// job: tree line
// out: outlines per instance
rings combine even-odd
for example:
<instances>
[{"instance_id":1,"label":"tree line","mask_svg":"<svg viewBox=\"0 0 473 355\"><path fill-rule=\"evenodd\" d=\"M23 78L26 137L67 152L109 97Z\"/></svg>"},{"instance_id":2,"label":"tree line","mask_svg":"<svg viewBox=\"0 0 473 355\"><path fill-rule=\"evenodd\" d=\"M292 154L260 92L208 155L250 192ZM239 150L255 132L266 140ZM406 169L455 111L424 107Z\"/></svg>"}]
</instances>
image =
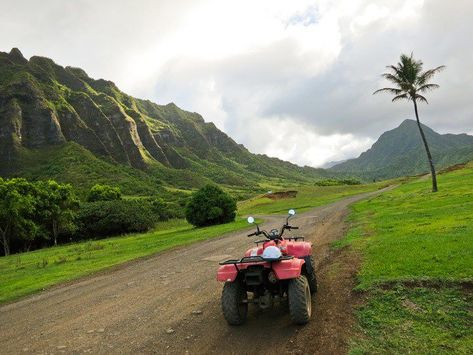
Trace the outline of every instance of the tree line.
<instances>
[{"instance_id":1,"label":"tree line","mask_svg":"<svg viewBox=\"0 0 473 355\"><path fill-rule=\"evenodd\" d=\"M48 246L86 239L97 238L133 232L141 232L151 229L157 221L165 220L170 218L183 217L183 207L165 202L158 197L151 197L136 199L123 199L119 188L98 184L92 187L85 201L81 201L75 193L72 184L61 184L53 180L32 182L22 178L4 179L0 177L0 239L3 255L37 249Z\"/></svg>"}]
</instances>

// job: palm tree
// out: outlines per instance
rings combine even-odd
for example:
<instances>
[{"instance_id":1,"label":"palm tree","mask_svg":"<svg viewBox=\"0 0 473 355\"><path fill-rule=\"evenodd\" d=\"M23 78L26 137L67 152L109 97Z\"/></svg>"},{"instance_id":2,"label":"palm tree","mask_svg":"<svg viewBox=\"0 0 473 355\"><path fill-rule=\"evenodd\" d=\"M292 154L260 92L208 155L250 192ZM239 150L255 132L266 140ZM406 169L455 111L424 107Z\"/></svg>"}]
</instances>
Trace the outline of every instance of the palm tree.
<instances>
[{"instance_id":1,"label":"palm tree","mask_svg":"<svg viewBox=\"0 0 473 355\"><path fill-rule=\"evenodd\" d=\"M430 79L437 73L445 68L443 65L430 70L423 71L423 65L422 61L413 59L413 53L409 56L401 53L400 62L395 65L386 66L391 72L382 74L384 78L395 84L396 88L384 88L377 90L372 94L387 92L394 95L392 102L403 100L413 101L415 113L417 123L426 152L430 166L432 181L432 192L438 192L437 182L435 169L429 147L419 119L417 102L423 102L428 103L426 98L421 94L440 87L437 84L429 83Z\"/></svg>"}]
</instances>

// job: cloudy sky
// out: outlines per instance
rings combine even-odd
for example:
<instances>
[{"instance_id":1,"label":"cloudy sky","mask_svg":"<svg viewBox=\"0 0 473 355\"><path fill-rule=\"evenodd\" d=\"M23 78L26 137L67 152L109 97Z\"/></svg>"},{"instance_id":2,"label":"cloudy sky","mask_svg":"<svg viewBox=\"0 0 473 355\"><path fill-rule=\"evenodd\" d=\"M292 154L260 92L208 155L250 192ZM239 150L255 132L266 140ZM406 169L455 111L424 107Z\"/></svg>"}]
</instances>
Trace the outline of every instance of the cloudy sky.
<instances>
[{"instance_id":1,"label":"cloudy sky","mask_svg":"<svg viewBox=\"0 0 473 355\"><path fill-rule=\"evenodd\" d=\"M93 77L113 80L124 92L162 104L173 102L184 109L198 112L251 151L279 157L303 165L319 166L328 161L344 159L355 156L369 147L383 131L393 128L406 118L412 118L412 107L408 102L391 104L388 96L371 96L372 92L385 84L380 76L387 64L395 64L401 52L410 53L423 60L426 68L444 64L448 67L435 80L442 88L430 94L430 105L421 106L420 114L425 123L440 132L473 133L473 48L471 38L473 31L473 2L469 0L336 0L331 1L279 0L187 0L158 1L144 0L0 0L0 52L17 46L26 57L40 55L52 58L59 64L81 67Z\"/></svg>"}]
</instances>

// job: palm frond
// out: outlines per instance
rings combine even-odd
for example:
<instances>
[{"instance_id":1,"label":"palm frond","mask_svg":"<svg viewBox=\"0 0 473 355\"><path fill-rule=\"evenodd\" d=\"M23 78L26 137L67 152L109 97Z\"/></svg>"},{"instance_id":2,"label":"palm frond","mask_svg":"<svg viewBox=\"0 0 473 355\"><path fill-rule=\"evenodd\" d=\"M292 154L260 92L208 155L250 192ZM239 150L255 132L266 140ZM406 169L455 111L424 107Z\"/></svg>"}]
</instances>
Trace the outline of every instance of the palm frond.
<instances>
[{"instance_id":1,"label":"palm frond","mask_svg":"<svg viewBox=\"0 0 473 355\"><path fill-rule=\"evenodd\" d=\"M402 94L395 96L392 100L392 102L394 102L402 100L410 100L410 96L406 93L403 94Z\"/></svg>"},{"instance_id":2,"label":"palm frond","mask_svg":"<svg viewBox=\"0 0 473 355\"><path fill-rule=\"evenodd\" d=\"M398 76L400 76L402 72L401 73L402 68L392 65L386 66L387 69L389 69Z\"/></svg>"},{"instance_id":3,"label":"palm frond","mask_svg":"<svg viewBox=\"0 0 473 355\"><path fill-rule=\"evenodd\" d=\"M427 84L423 85L418 88L417 89L418 92L427 92L436 89L440 87L438 84L433 84L433 83L431 84Z\"/></svg>"},{"instance_id":4,"label":"palm frond","mask_svg":"<svg viewBox=\"0 0 473 355\"><path fill-rule=\"evenodd\" d=\"M427 99L424 96L417 94L415 95L415 99L420 101L421 102L425 102L427 105L428 103Z\"/></svg>"},{"instance_id":5,"label":"palm frond","mask_svg":"<svg viewBox=\"0 0 473 355\"><path fill-rule=\"evenodd\" d=\"M379 89L374 92L373 91L373 95L384 92L390 93L395 95L399 95L404 92L403 90L395 88L383 88Z\"/></svg>"},{"instance_id":6,"label":"palm frond","mask_svg":"<svg viewBox=\"0 0 473 355\"><path fill-rule=\"evenodd\" d=\"M381 76L390 81L400 86L402 86L404 83L400 77L396 75L394 75L390 73L383 73Z\"/></svg>"},{"instance_id":7,"label":"palm frond","mask_svg":"<svg viewBox=\"0 0 473 355\"><path fill-rule=\"evenodd\" d=\"M418 80L418 85L422 86L423 85L427 83L434 75L443 70L447 67L443 65L441 66L439 66L433 69L428 70L420 74Z\"/></svg>"},{"instance_id":8,"label":"palm frond","mask_svg":"<svg viewBox=\"0 0 473 355\"><path fill-rule=\"evenodd\" d=\"M395 65L391 65L387 66L388 72L382 74L382 77L394 84L395 88L383 88L376 91L372 94L376 94L384 92L395 95L392 100L393 102L401 100L417 100L420 102L428 103L427 99L418 93L423 93L440 87L437 84L429 83L429 80L437 73L445 68L443 65L423 72L423 61L415 59L413 53L409 55L405 54L401 54L399 62Z\"/></svg>"}]
</instances>

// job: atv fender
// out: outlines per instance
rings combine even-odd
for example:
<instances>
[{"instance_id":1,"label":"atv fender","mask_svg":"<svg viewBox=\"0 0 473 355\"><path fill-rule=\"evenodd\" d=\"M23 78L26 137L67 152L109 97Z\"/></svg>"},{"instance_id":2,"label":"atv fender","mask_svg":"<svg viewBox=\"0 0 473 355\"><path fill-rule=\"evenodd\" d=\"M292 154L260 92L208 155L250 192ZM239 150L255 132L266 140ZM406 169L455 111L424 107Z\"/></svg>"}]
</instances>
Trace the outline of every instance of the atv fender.
<instances>
[{"instance_id":1,"label":"atv fender","mask_svg":"<svg viewBox=\"0 0 473 355\"><path fill-rule=\"evenodd\" d=\"M226 282L233 282L237 278L238 272L238 271L235 265L231 264L229 265L223 265L219 267L217 274L217 281Z\"/></svg>"},{"instance_id":2,"label":"atv fender","mask_svg":"<svg viewBox=\"0 0 473 355\"><path fill-rule=\"evenodd\" d=\"M301 258L305 256L313 254L312 253L312 244L309 242L291 242L287 244L287 255L292 255L297 258Z\"/></svg>"},{"instance_id":3,"label":"atv fender","mask_svg":"<svg viewBox=\"0 0 473 355\"><path fill-rule=\"evenodd\" d=\"M275 273L278 280L293 279L299 277L301 274L302 267L305 262L303 259L294 258L289 260L285 260L272 264L272 267Z\"/></svg>"}]
</instances>

